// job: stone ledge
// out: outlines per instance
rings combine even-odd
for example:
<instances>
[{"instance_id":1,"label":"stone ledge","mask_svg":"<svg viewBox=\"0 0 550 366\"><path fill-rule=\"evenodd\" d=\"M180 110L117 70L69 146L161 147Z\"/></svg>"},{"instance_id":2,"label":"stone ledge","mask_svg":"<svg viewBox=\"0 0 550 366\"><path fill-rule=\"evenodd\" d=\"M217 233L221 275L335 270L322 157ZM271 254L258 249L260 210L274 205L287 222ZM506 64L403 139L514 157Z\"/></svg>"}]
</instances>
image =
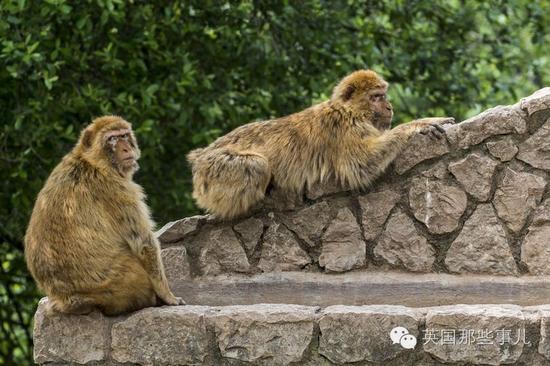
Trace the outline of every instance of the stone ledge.
<instances>
[{"instance_id":1,"label":"stone ledge","mask_svg":"<svg viewBox=\"0 0 550 366\"><path fill-rule=\"evenodd\" d=\"M195 304L212 306L245 305L260 303L282 303L303 305L328 306L341 304L354 305L388 304L410 306L427 306L450 305L458 303L472 304L507 303L528 306L544 304L548 303L550 298L550 276L526 276L522 277L508 276L431 274L415 274L395 272L352 272L344 274L332 274L293 272L274 272L249 276L243 275L219 276L212 278L173 282L171 287L176 295L184 298L188 304Z\"/></svg>"},{"instance_id":2,"label":"stone ledge","mask_svg":"<svg viewBox=\"0 0 550 366\"><path fill-rule=\"evenodd\" d=\"M338 365L357 362L370 365L487 365L514 364L524 365L547 364L550 359L550 340L548 336L550 304L536 307L522 307L515 305L461 305L419 308L388 305L332 306L322 309L318 307L281 304L264 304L220 307L192 306L149 308L124 316L109 318L98 313L82 316L46 315L47 299L42 299L35 317L35 359L38 364L73 365L79 364L98 365L256 365Z\"/></svg>"}]
</instances>

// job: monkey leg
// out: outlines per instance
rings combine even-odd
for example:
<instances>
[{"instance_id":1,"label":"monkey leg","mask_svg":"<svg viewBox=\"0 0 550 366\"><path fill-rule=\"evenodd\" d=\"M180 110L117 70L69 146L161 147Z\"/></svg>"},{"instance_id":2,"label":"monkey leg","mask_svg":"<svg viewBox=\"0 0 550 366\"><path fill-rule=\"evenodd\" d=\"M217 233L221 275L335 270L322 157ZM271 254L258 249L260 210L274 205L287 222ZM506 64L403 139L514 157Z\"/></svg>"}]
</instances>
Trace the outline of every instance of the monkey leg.
<instances>
[{"instance_id":1,"label":"monkey leg","mask_svg":"<svg viewBox=\"0 0 550 366\"><path fill-rule=\"evenodd\" d=\"M146 307L157 306L157 301L156 294L147 272L143 267L137 258L132 258L132 260L125 263L123 271L119 271L109 287L100 290L92 294L98 306L105 315L116 315L141 309Z\"/></svg>"},{"instance_id":2,"label":"monkey leg","mask_svg":"<svg viewBox=\"0 0 550 366\"><path fill-rule=\"evenodd\" d=\"M58 296L54 295L48 297L49 301L49 308L47 309L48 313L57 312L68 314L72 314L81 315L87 314L97 309L97 303L93 297L82 295L76 295L62 296Z\"/></svg>"},{"instance_id":3,"label":"monkey leg","mask_svg":"<svg viewBox=\"0 0 550 366\"><path fill-rule=\"evenodd\" d=\"M255 205L264 198L266 190L271 178L271 172L267 159L261 154L250 151L240 151L229 148L220 148L206 152L195 162L193 180L194 191L193 196L200 207L225 219L235 218L246 213Z\"/></svg>"}]
</instances>

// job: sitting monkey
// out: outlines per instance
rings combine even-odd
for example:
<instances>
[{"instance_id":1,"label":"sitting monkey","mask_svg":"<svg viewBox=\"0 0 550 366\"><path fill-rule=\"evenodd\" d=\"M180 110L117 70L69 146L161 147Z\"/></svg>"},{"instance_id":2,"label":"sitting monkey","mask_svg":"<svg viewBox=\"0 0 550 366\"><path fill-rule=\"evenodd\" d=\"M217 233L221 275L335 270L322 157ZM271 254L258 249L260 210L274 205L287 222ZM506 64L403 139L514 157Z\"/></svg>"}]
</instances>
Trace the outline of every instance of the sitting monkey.
<instances>
[{"instance_id":1,"label":"sitting monkey","mask_svg":"<svg viewBox=\"0 0 550 366\"><path fill-rule=\"evenodd\" d=\"M153 233L153 225L142 188L132 180L140 153L136 140L129 123L116 116L106 116L94 120L82 133L75 147L55 168L37 197L25 238L25 256L29 270L39 286L49 296L49 309L63 313L86 314L97 308L107 315L114 315L164 303L170 305L184 304L182 299L174 296L168 286L160 256L159 244Z\"/></svg>"},{"instance_id":2,"label":"sitting monkey","mask_svg":"<svg viewBox=\"0 0 550 366\"><path fill-rule=\"evenodd\" d=\"M268 184L297 195L318 182L324 182L331 176L341 187L349 189L364 189L382 173L404 147L411 136L417 132L428 133L437 138L443 136L444 131L438 124L452 121L452 118L430 118L419 120L390 129L393 109L386 97L388 83L371 70L359 70L348 75L335 87L331 99L294 114L277 119L246 124L219 138L207 147L191 151L187 156L192 168L193 180L193 196L198 206L225 219L230 219L246 214L255 205L264 198Z\"/></svg>"}]
</instances>

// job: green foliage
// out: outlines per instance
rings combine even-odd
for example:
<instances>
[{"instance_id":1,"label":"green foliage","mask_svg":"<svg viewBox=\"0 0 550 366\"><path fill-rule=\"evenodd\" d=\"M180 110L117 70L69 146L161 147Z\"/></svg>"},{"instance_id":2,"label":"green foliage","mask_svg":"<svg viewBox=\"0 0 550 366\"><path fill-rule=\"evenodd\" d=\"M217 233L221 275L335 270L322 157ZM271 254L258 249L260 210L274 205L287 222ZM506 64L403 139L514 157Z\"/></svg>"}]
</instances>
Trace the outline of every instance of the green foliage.
<instances>
[{"instance_id":1,"label":"green foliage","mask_svg":"<svg viewBox=\"0 0 550 366\"><path fill-rule=\"evenodd\" d=\"M30 363L30 321L38 296L22 260L22 240L35 196L53 167L75 142L79 132L94 116L117 113L133 123L143 151L142 170L136 178L145 188L156 219L161 223L197 212L190 197L191 183L184 156L190 149L207 144L226 131L246 122L292 113L328 97L336 81L352 70L369 67L379 71L391 84L390 93L398 122L431 115L451 115L461 120L493 105L511 103L550 83L548 45L550 34L550 6L548 2L451 0L447 1L271 1L160 1L88 0L76 2L61 0L30 1L22 0L0 0L0 215L1 282L0 295L0 365Z\"/></svg>"}]
</instances>

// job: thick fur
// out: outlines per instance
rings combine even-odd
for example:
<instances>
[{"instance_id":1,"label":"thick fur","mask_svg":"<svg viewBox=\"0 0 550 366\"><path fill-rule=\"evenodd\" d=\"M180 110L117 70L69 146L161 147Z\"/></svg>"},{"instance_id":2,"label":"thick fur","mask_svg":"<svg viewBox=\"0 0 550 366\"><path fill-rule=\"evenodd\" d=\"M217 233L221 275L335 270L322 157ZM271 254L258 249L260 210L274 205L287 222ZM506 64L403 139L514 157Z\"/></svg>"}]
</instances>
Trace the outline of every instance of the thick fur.
<instances>
[{"instance_id":1,"label":"thick fur","mask_svg":"<svg viewBox=\"0 0 550 366\"><path fill-rule=\"evenodd\" d=\"M173 295L168 287L159 253L159 244L153 233L153 225L142 188L131 180L136 168L121 173L104 147L103 134L108 131L120 129L131 129L131 125L119 117L107 116L95 120L82 133L78 143L53 171L38 195L25 238L25 254L28 268L41 289L48 295L52 310L67 313L86 313L98 308L109 316L157 305L157 297L167 304L178 304L182 301ZM138 158L139 152L135 138L132 133L130 139Z\"/></svg>"},{"instance_id":2,"label":"thick fur","mask_svg":"<svg viewBox=\"0 0 550 366\"><path fill-rule=\"evenodd\" d=\"M289 192L298 193L318 182L333 178L343 187L351 189L365 188L384 171L402 149L411 135L415 132L428 128L449 118L420 120L388 130L393 113L389 102L384 102L391 114L381 119L378 112L373 109L367 98L370 91L382 89L384 93L389 85L372 70L359 70L345 77L335 88L331 99L291 115L272 120L246 124L219 138L208 147L191 151L187 157L192 167L194 191L193 196L200 207L225 219L230 219L245 214L263 198L270 182L276 187Z\"/></svg>"}]
</instances>

